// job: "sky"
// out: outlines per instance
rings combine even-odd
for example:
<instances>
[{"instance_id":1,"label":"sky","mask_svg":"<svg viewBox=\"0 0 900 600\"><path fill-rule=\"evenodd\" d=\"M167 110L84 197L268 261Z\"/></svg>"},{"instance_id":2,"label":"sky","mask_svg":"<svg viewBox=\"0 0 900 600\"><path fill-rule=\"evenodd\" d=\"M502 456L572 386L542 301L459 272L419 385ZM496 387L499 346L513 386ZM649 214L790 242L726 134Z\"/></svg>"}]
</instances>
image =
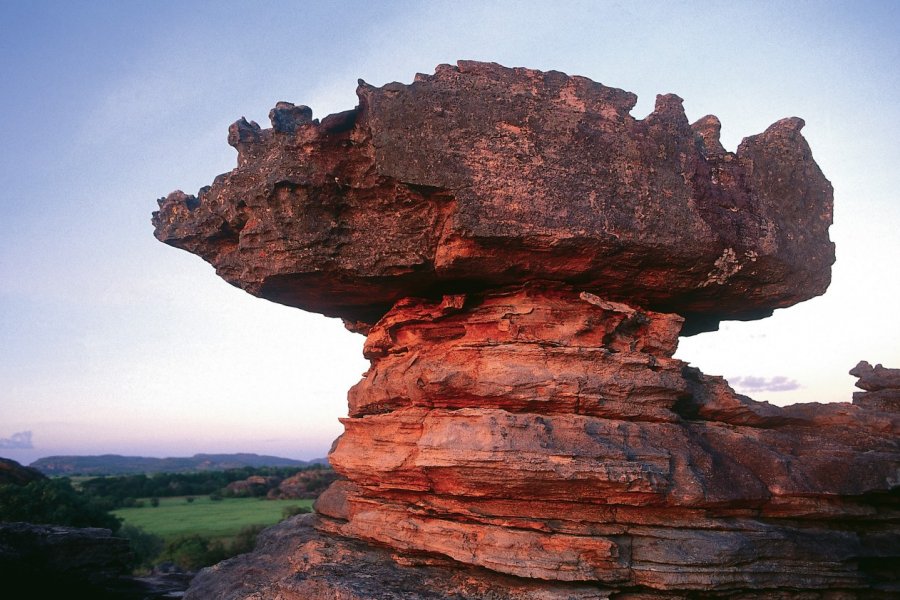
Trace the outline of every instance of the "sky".
<instances>
[{"instance_id":1,"label":"sky","mask_svg":"<svg viewBox=\"0 0 900 600\"><path fill-rule=\"evenodd\" d=\"M579 75L638 94L634 117L647 116L658 93L678 93L691 122L711 112L722 120L722 142L728 150L782 117L801 116L815 159L834 186L837 259L828 293L757 322L725 322L719 331L682 339L677 356L710 374L727 376L739 392L777 404L850 401L855 379L846 374L860 359L900 368L900 216L898 148L900 133L900 2L677 2L605 1L583 2L337 2L44 1L0 0L0 110L4 117L0 196L0 455L26 464L42 456L65 454L189 455L200 452L252 452L305 459L325 456L346 412L346 392L368 366L361 354L363 336L347 332L339 321L259 300L225 283L199 258L155 241L149 219L158 198L178 188L193 193L236 165L236 153L226 142L228 124L244 116L267 126L267 112L278 100L310 105L318 118L355 107L357 78L375 85L412 81L416 72L431 73L438 64L469 58Z\"/></svg>"}]
</instances>

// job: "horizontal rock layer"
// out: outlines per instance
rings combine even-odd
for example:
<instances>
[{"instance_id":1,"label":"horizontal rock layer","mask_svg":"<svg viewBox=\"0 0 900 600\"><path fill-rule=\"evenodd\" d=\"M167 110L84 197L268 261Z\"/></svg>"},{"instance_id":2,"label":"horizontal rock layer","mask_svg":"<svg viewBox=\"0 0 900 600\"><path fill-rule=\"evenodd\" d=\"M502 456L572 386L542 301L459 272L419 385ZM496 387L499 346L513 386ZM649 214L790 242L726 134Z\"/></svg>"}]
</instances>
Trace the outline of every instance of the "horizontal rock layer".
<instances>
[{"instance_id":1,"label":"horizontal rock layer","mask_svg":"<svg viewBox=\"0 0 900 600\"><path fill-rule=\"evenodd\" d=\"M719 122L711 115L690 126L677 95L658 96L655 110L642 121L630 115L636 96L580 77L464 61L405 85L394 83L378 88L360 83L358 108L315 122L309 109L282 102L271 112L271 130L243 120L232 125L228 141L239 151L239 166L193 197L177 192L162 200L153 220L159 240L202 256L228 281L268 300L371 325L402 297L467 292L536 279L567 282L614 300L686 316L688 332L715 328L720 319L750 319L823 293L829 282L834 249L827 236L832 214L832 188L813 160L796 117L779 121L761 134L745 138L735 153L725 151L718 140Z\"/></svg>"},{"instance_id":2,"label":"horizontal rock layer","mask_svg":"<svg viewBox=\"0 0 900 600\"><path fill-rule=\"evenodd\" d=\"M898 562L898 481L900 415L843 404L778 407L737 396L722 379L707 377L673 358L681 317L641 310L569 288L530 286L479 295L445 297L440 301L403 300L371 329L364 348L373 366L350 394L350 416L329 460L349 481L334 485L318 502L321 530L386 546L407 556L435 556L513 576L558 582L599 582L614 589L641 588L663 590L893 589L880 570Z\"/></svg>"},{"instance_id":3,"label":"horizontal rock layer","mask_svg":"<svg viewBox=\"0 0 900 600\"><path fill-rule=\"evenodd\" d=\"M860 379L855 385L865 391L853 393L853 403L857 405L896 412L900 412L900 369L894 369L886 368L879 364L873 367L866 361L862 361L849 372Z\"/></svg>"},{"instance_id":4,"label":"horizontal rock layer","mask_svg":"<svg viewBox=\"0 0 900 600\"><path fill-rule=\"evenodd\" d=\"M475 567L468 567L432 556L402 557L385 548L320 532L321 518L309 515L290 519L263 532L253 553L231 559L201 572L194 580L184 600L307 600L311 598L350 600L683 600L690 598L741 600L888 600L897 596L891 592L872 589L855 591L837 589L741 591L723 589L689 593L641 588L623 589L596 583L546 581L508 576ZM687 540L674 538L669 543L682 558L691 552ZM777 539L770 539L769 552L776 553L783 550ZM712 540L699 538L698 547L721 542L721 537ZM811 538L812 557L822 553ZM659 549L667 548L664 539Z\"/></svg>"}]
</instances>

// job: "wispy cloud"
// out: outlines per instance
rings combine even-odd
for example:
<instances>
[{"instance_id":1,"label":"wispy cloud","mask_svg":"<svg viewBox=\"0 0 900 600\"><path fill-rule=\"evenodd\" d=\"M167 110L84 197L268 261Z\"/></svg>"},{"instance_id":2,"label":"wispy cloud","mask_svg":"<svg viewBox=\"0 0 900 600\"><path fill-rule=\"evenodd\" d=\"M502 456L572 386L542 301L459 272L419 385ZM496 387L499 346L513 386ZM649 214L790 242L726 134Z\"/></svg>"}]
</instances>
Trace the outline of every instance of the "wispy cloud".
<instances>
[{"instance_id":1,"label":"wispy cloud","mask_svg":"<svg viewBox=\"0 0 900 600\"><path fill-rule=\"evenodd\" d=\"M797 381L781 375L769 378L756 376L742 376L732 377L728 379L730 385L738 391L747 392L777 392L798 390L801 386Z\"/></svg>"},{"instance_id":2,"label":"wispy cloud","mask_svg":"<svg viewBox=\"0 0 900 600\"><path fill-rule=\"evenodd\" d=\"M24 431L12 434L12 436L8 438L0 438L0 449L33 449L32 436L32 431Z\"/></svg>"}]
</instances>

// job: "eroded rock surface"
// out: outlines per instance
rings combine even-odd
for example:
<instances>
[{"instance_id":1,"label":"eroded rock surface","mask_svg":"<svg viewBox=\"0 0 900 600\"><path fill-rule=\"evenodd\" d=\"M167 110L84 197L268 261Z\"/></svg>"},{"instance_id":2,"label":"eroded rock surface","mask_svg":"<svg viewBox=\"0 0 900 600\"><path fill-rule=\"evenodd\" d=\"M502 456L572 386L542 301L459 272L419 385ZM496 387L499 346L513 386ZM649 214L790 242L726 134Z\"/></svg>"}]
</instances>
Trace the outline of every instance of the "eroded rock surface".
<instances>
[{"instance_id":1,"label":"eroded rock surface","mask_svg":"<svg viewBox=\"0 0 900 600\"><path fill-rule=\"evenodd\" d=\"M349 328L367 335L364 352L372 367L349 393L349 416L329 460L343 477L318 498L316 516L272 529L256 553L224 563L198 577L189 598L544 598L888 598L900 592L900 414L887 403L774 406L736 394L722 378L707 376L673 357L679 335L714 327L724 318L756 318L824 292L831 274L831 190L799 132L802 120L784 119L729 153L718 142L719 122L709 115L690 126L675 95L658 96L656 111L641 121L629 115L635 96L577 77L465 61L405 85L360 86L358 109L314 121L309 108L280 102L271 113L272 130L242 119L228 131L240 164L194 197L175 191L153 216L157 238L203 256L227 280L261 297L344 319Z\"/></svg>"},{"instance_id":2,"label":"eroded rock surface","mask_svg":"<svg viewBox=\"0 0 900 600\"><path fill-rule=\"evenodd\" d=\"M193 197L177 191L161 201L153 220L159 240L202 256L228 281L263 298L355 322L375 323L399 298L427 294L467 291L537 279L573 283L611 299L684 315L692 332L715 327L721 318L753 319L825 292L835 254L827 233L832 217L832 188L813 160L798 118L785 119L744 140L735 153L725 152L718 140L719 123L712 115L690 125L677 95L659 95L654 112L641 121L630 115L636 96L580 77L464 61L455 66L440 66L434 75L419 75L411 85L358 86L359 107L317 122L307 107L281 103L271 111L271 130L242 119L230 127L229 141L239 152L239 166Z\"/></svg>"},{"instance_id":3,"label":"eroded rock surface","mask_svg":"<svg viewBox=\"0 0 900 600\"><path fill-rule=\"evenodd\" d=\"M853 403L857 405L888 410L896 412L900 411L900 369L885 368L880 363L873 367L866 361L861 361L848 373L859 378L855 386L866 391L853 393Z\"/></svg>"},{"instance_id":4,"label":"eroded rock surface","mask_svg":"<svg viewBox=\"0 0 900 600\"><path fill-rule=\"evenodd\" d=\"M315 528L318 517L308 515L294 517L263 532L258 539L256 551L221 563L200 573L185 596L185 600L246 600L267 598L283 600L337 599L344 600L607 600L610 592L593 585L544 582L504 576L481 569L463 566L438 558L420 559L412 563L385 549L357 541L325 534Z\"/></svg>"},{"instance_id":5,"label":"eroded rock surface","mask_svg":"<svg viewBox=\"0 0 900 600\"><path fill-rule=\"evenodd\" d=\"M416 554L437 555L509 575L551 581L601 582L627 589L645 587L658 590L761 589L871 589L878 577L864 565L896 561L899 414L865 410L848 404L804 405L781 408L739 396L720 378L707 377L674 358L681 317L649 312L571 289L529 286L469 297L447 296L439 301L401 300L369 333L364 350L373 367L350 393L350 416L329 460L349 481L333 488L318 503L323 530Z\"/></svg>"}]
</instances>

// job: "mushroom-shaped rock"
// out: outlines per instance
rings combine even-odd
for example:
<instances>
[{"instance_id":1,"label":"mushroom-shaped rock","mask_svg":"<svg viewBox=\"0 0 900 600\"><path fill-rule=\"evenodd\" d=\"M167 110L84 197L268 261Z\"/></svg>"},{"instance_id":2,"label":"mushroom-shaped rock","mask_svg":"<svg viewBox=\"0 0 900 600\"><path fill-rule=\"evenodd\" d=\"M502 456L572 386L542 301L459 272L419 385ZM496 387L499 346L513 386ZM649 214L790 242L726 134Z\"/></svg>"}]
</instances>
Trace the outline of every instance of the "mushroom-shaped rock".
<instances>
[{"instance_id":1,"label":"mushroom-shaped rock","mask_svg":"<svg viewBox=\"0 0 900 600\"><path fill-rule=\"evenodd\" d=\"M898 589L900 419L882 403L775 406L736 394L723 378L707 376L674 357L680 333L713 328L723 319L753 319L825 292L835 251L828 238L833 194L801 135L802 119L783 119L728 153L719 142L719 120L709 115L690 125L678 95L659 95L654 112L641 121L630 115L636 96L580 77L464 61L404 84L358 85L359 107L315 122L309 109L280 102L271 114L272 130L241 120L229 135L240 154L238 167L192 197L177 191L163 200L153 218L159 240L201 255L228 281L267 299L345 319L347 326L368 336L363 349L372 366L350 392L348 417L328 459L342 477L318 499L317 515L269 530L256 553L204 572L185 599L211 598L546 598L887 598ZM865 390L894 380L866 365L859 367Z\"/></svg>"},{"instance_id":2,"label":"mushroom-shaped rock","mask_svg":"<svg viewBox=\"0 0 900 600\"><path fill-rule=\"evenodd\" d=\"M564 74L463 61L406 85L394 83L378 88L360 82L357 109L315 122L308 108L281 102L270 112L273 130L242 119L230 127L229 142L239 150L239 166L199 194L198 206L185 212L183 199L164 203L153 218L158 239L202 256L228 281L266 299L371 326L401 297L462 293L534 280L573 284L609 299L626 301L650 310L679 313L687 319L685 333L715 328L721 319L755 319L825 292L835 251L827 235L832 213L832 187L818 168L801 133L802 119L785 119L741 143L736 153L725 152L718 140L719 121L709 115L690 126L678 95L660 95L653 113L641 121L628 114L637 98L628 92Z\"/></svg>"}]
</instances>

